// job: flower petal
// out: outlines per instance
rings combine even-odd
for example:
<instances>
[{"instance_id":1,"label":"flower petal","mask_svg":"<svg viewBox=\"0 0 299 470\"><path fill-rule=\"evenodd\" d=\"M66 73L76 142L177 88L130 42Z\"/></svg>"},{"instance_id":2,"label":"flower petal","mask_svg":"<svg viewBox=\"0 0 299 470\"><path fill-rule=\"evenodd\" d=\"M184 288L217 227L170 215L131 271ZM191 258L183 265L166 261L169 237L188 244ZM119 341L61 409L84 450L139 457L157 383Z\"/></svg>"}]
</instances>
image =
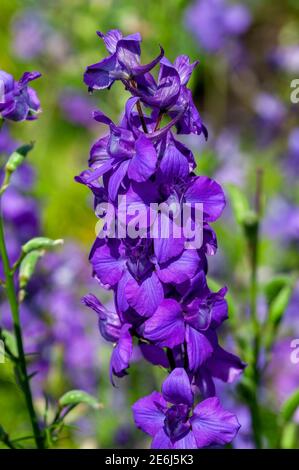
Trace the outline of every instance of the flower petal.
<instances>
[{"instance_id":1,"label":"flower petal","mask_svg":"<svg viewBox=\"0 0 299 470\"><path fill-rule=\"evenodd\" d=\"M225 206L225 199L223 191L220 185L213 180L207 177L203 177L199 176L194 178L193 181L187 190L185 194L185 201L190 204L201 203L203 204L204 219L208 221L213 221L217 220L220 216Z\"/></svg>"},{"instance_id":2,"label":"flower petal","mask_svg":"<svg viewBox=\"0 0 299 470\"><path fill-rule=\"evenodd\" d=\"M134 279L129 280L125 288L126 299L127 299L129 305L136 310L139 315L147 317L151 316L155 311L163 299L164 297L164 293L162 285L157 276L155 272L153 272L148 276L140 283L139 283Z\"/></svg>"},{"instance_id":3,"label":"flower petal","mask_svg":"<svg viewBox=\"0 0 299 470\"><path fill-rule=\"evenodd\" d=\"M106 340L114 342L118 340L120 336L121 324L118 314L114 311L110 311L92 294L87 294L82 299L82 303L93 310L98 314L99 324L99 328L102 335Z\"/></svg>"},{"instance_id":4,"label":"flower petal","mask_svg":"<svg viewBox=\"0 0 299 470\"><path fill-rule=\"evenodd\" d=\"M193 415L190 420L198 448L200 448L212 445L224 445L230 443L236 435L240 427L240 425L235 415L223 409L217 397L212 397L203 401L195 407Z\"/></svg>"},{"instance_id":5,"label":"flower petal","mask_svg":"<svg viewBox=\"0 0 299 470\"><path fill-rule=\"evenodd\" d=\"M187 324L186 329L186 334L187 350L190 370L194 372L210 357L213 352L213 347L212 345L206 336L193 328Z\"/></svg>"},{"instance_id":6,"label":"flower petal","mask_svg":"<svg viewBox=\"0 0 299 470\"><path fill-rule=\"evenodd\" d=\"M122 377L127 373L125 372L129 365L133 350L133 345L132 336L130 332L131 325L127 324L124 324L121 329L120 333L120 337L118 342L112 353L110 366L111 372L111 380L113 384L112 378L112 374L113 374L119 377Z\"/></svg>"},{"instance_id":7,"label":"flower petal","mask_svg":"<svg viewBox=\"0 0 299 470\"><path fill-rule=\"evenodd\" d=\"M183 254L173 260L171 260L167 263L161 265L157 272L160 280L165 283L171 283L180 284L188 280L193 278L197 271L201 267L202 262L198 255L197 251L192 249L183 250Z\"/></svg>"},{"instance_id":8,"label":"flower petal","mask_svg":"<svg viewBox=\"0 0 299 470\"><path fill-rule=\"evenodd\" d=\"M115 71L117 63L116 55L114 54L110 56L95 64L88 66L84 74L84 82L91 90L96 89L103 89L107 88L111 86L115 80L113 76L113 72Z\"/></svg>"},{"instance_id":9,"label":"flower petal","mask_svg":"<svg viewBox=\"0 0 299 470\"><path fill-rule=\"evenodd\" d=\"M192 431L190 431L181 439L180 439L174 443L173 447L175 448L173 449L197 449L197 444L194 435Z\"/></svg>"},{"instance_id":10,"label":"flower petal","mask_svg":"<svg viewBox=\"0 0 299 470\"><path fill-rule=\"evenodd\" d=\"M127 172L130 161L128 160L121 162L114 170L110 178L109 177L108 189L108 193L111 200L114 201L116 200L118 194L119 188Z\"/></svg>"},{"instance_id":11,"label":"flower petal","mask_svg":"<svg viewBox=\"0 0 299 470\"><path fill-rule=\"evenodd\" d=\"M136 141L135 148L136 152L130 162L128 170L128 177L137 182L142 182L148 180L150 176L154 173L156 166L157 160L157 156L156 151L153 145L150 140L145 137L144 135L140 135Z\"/></svg>"},{"instance_id":12,"label":"flower petal","mask_svg":"<svg viewBox=\"0 0 299 470\"><path fill-rule=\"evenodd\" d=\"M172 299L164 299L161 303L151 318L146 321L144 325L143 336L151 341L157 346L173 348L175 346L184 342L185 329L182 311L179 303Z\"/></svg>"},{"instance_id":13,"label":"flower petal","mask_svg":"<svg viewBox=\"0 0 299 470\"><path fill-rule=\"evenodd\" d=\"M121 278L123 274L124 270L124 261L121 256L120 251L120 241L115 239L111 239L107 242L104 240L97 238L92 248L90 255L90 261L93 267L95 273L97 277L103 285L110 287L116 285Z\"/></svg>"},{"instance_id":14,"label":"flower petal","mask_svg":"<svg viewBox=\"0 0 299 470\"><path fill-rule=\"evenodd\" d=\"M189 378L186 372L183 368L175 368L171 373L166 380L162 383L162 394L165 400L173 404L185 404L191 407L193 404L193 394L192 392Z\"/></svg>"},{"instance_id":15,"label":"flower petal","mask_svg":"<svg viewBox=\"0 0 299 470\"><path fill-rule=\"evenodd\" d=\"M152 344L148 344L140 341L139 346L143 355L145 359L154 365L158 365L168 369L169 366L169 362L166 354L164 350L161 348Z\"/></svg>"},{"instance_id":16,"label":"flower petal","mask_svg":"<svg viewBox=\"0 0 299 470\"><path fill-rule=\"evenodd\" d=\"M189 57L186 55L181 55L176 58L174 65L179 74L182 86L183 85L187 85L187 84L194 69L198 64L198 60L191 64Z\"/></svg>"},{"instance_id":17,"label":"flower petal","mask_svg":"<svg viewBox=\"0 0 299 470\"><path fill-rule=\"evenodd\" d=\"M99 31L97 31L97 35L103 40L108 51L111 54L115 53L117 44L118 42L122 37L122 33L118 30L114 29L109 31L105 34Z\"/></svg>"},{"instance_id":18,"label":"flower petal","mask_svg":"<svg viewBox=\"0 0 299 470\"><path fill-rule=\"evenodd\" d=\"M245 368L246 364L241 361L237 356L226 351L222 348L219 345L215 350L213 355L208 359L206 366L209 370L213 376L225 382L231 383L238 378Z\"/></svg>"},{"instance_id":19,"label":"flower petal","mask_svg":"<svg viewBox=\"0 0 299 470\"><path fill-rule=\"evenodd\" d=\"M174 447L170 439L166 434L162 428L154 437L151 446L152 449L173 449Z\"/></svg>"},{"instance_id":20,"label":"flower petal","mask_svg":"<svg viewBox=\"0 0 299 470\"><path fill-rule=\"evenodd\" d=\"M161 394L157 392L150 393L150 395L140 399L132 406L133 415L136 426L149 435L153 436L160 431L163 427L165 417L165 413L167 409L167 405L164 399Z\"/></svg>"}]
</instances>

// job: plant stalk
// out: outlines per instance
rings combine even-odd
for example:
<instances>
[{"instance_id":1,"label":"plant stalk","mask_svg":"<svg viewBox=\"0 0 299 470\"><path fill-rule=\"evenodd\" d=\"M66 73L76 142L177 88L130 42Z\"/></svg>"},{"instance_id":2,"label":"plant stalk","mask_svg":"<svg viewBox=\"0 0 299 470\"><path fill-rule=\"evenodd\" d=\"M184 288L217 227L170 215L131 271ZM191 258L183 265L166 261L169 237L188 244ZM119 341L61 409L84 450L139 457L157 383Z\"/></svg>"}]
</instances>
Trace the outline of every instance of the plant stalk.
<instances>
[{"instance_id":1,"label":"plant stalk","mask_svg":"<svg viewBox=\"0 0 299 470\"><path fill-rule=\"evenodd\" d=\"M44 440L41 431L39 427L37 415L35 411L27 368L26 360L24 350L21 326L20 322L19 307L14 281L14 274L11 269L6 246L4 233L3 222L1 207L1 200L0 203L0 251L2 259L5 276L6 291L10 306L13 320L14 332L16 340L18 353L18 367L22 389L24 394L28 412L32 427L37 448L42 449L44 448Z\"/></svg>"}]
</instances>

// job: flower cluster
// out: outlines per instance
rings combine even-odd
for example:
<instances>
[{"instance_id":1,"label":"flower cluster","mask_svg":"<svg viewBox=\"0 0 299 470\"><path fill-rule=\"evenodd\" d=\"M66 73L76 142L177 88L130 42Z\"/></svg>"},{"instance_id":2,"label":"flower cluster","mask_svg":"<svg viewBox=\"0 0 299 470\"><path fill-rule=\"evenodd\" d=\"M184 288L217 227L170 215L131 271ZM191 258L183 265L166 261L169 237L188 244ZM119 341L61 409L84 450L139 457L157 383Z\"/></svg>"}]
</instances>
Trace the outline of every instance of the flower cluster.
<instances>
[{"instance_id":1,"label":"flower cluster","mask_svg":"<svg viewBox=\"0 0 299 470\"><path fill-rule=\"evenodd\" d=\"M146 361L172 371L162 386L162 395L156 392L138 401L132 408L137 426L152 436L154 448L196 448L229 443L237 433L239 425L236 417L223 409L215 395L214 377L230 383L243 371L244 365L237 357L222 349L218 342L217 329L227 317L226 287L214 293L209 289L206 278L208 267L207 256L216 254L217 247L216 235L209 224L219 218L225 206L225 198L221 187L213 180L204 176L196 176L194 172L196 165L192 152L177 139L172 129L176 128L177 134L202 134L207 138L207 132L193 101L191 90L187 86L196 63L190 63L188 56L180 56L172 63L164 57L163 48L157 58L143 66L140 60L140 34L135 34L125 37L116 29L105 34L99 33L110 55L98 63L87 67L84 80L90 90L110 88L116 80L121 81L132 95L127 101L123 118L118 126L100 110L94 113L95 120L108 126L109 132L91 147L89 166L76 180L88 186L94 194L96 206L104 201L116 206L119 196L126 196L126 202L136 214L142 204L151 212L151 203L163 204L170 209L174 203L180 207L185 203L202 206L202 245L192 249L185 234L179 237L163 236L152 238L144 235L149 231L148 221L128 215L126 219L127 224L135 223L143 234L134 238L129 236L113 238L98 235L90 253L93 275L103 287L114 290L115 309L108 309L92 294L85 296L83 302L98 314L100 331L103 337L114 344L111 360L111 380L125 375L130 365L134 338ZM157 210L154 223L163 225L163 213ZM150 71L159 63L160 67L157 79ZM174 216L168 216L172 230L176 222ZM188 221L194 222L195 214L191 213ZM195 406L195 399L204 399Z\"/></svg>"}]
</instances>

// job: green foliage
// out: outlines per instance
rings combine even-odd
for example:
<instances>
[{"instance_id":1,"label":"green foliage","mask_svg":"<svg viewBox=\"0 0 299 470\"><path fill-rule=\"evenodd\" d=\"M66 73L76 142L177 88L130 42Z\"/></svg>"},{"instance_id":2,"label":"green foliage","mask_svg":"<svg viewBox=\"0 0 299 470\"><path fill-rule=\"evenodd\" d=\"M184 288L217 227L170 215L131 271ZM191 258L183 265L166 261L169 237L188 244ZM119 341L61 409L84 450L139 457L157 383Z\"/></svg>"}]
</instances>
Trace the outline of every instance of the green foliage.
<instances>
[{"instance_id":1,"label":"green foliage","mask_svg":"<svg viewBox=\"0 0 299 470\"><path fill-rule=\"evenodd\" d=\"M98 402L98 400L86 392L81 390L71 390L62 396L59 400L59 406L62 407L72 406L80 404L85 404L95 409L99 409L103 406Z\"/></svg>"},{"instance_id":2,"label":"green foliage","mask_svg":"<svg viewBox=\"0 0 299 470\"><path fill-rule=\"evenodd\" d=\"M63 240L59 239L57 240L53 240L49 238L45 237L35 237L22 246L22 251L24 255L26 255L32 251L41 250L46 250L54 248L58 246L59 245L63 244Z\"/></svg>"}]
</instances>

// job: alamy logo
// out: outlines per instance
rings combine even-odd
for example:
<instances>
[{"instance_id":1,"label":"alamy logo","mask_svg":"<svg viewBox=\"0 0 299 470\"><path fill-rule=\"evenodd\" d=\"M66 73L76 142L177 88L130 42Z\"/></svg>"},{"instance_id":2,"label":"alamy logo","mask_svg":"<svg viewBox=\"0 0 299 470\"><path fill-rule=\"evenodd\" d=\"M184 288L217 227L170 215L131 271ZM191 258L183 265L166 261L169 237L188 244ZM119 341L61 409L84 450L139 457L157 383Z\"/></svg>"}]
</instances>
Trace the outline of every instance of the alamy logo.
<instances>
[{"instance_id":1,"label":"alamy logo","mask_svg":"<svg viewBox=\"0 0 299 470\"><path fill-rule=\"evenodd\" d=\"M203 215L204 209L202 203L180 203L175 200L169 200L161 204L153 203L147 205L139 201L131 203L128 201L125 195L119 196L117 206L110 203L101 203L96 206L96 215L100 219L96 225L96 234L98 238L123 238L128 237L132 239L142 238L159 239L185 239L185 249L197 249L201 248L203 241Z\"/></svg>"},{"instance_id":2,"label":"alamy logo","mask_svg":"<svg viewBox=\"0 0 299 470\"><path fill-rule=\"evenodd\" d=\"M4 343L1 339L0 342L0 364L6 363L5 362L5 348Z\"/></svg>"},{"instance_id":3,"label":"alamy logo","mask_svg":"<svg viewBox=\"0 0 299 470\"><path fill-rule=\"evenodd\" d=\"M290 361L291 359L292 364L299 364L299 339L295 339L291 341L290 346L293 350L290 356Z\"/></svg>"},{"instance_id":4,"label":"alamy logo","mask_svg":"<svg viewBox=\"0 0 299 470\"><path fill-rule=\"evenodd\" d=\"M299 79L295 79L291 81L290 87L294 90L291 92L290 99L293 104L298 104L299 102Z\"/></svg>"}]
</instances>

